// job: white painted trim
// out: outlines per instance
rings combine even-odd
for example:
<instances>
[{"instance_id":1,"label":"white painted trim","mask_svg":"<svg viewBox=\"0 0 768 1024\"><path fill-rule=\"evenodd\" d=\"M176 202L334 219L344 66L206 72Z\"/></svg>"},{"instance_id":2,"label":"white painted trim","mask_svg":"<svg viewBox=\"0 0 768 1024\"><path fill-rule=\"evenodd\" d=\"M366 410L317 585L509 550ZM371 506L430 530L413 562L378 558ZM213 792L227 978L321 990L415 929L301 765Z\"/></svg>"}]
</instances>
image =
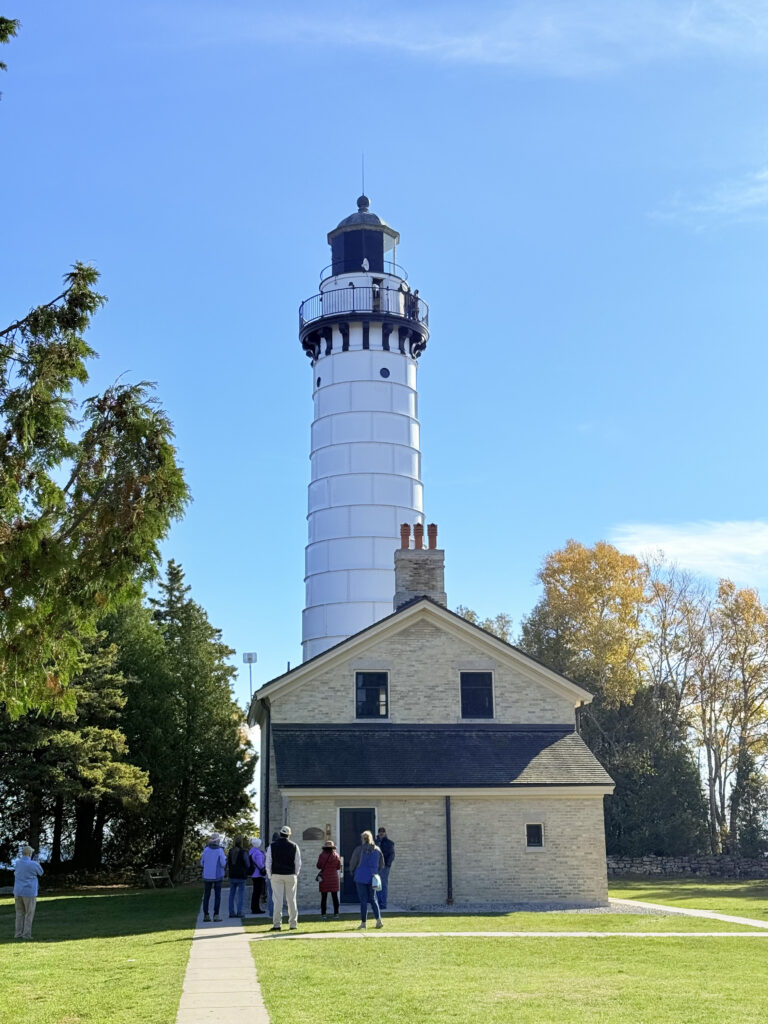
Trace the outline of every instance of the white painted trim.
<instances>
[{"instance_id":1,"label":"white painted trim","mask_svg":"<svg viewBox=\"0 0 768 1024\"><path fill-rule=\"evenodd\" d=\"M458 633L468 642L488 656L486 648L490 647L507 663L534 676L542 685L574 701L574 707L581 703L592 703L593 694L491 635L480 632L476 627L435 604L424 601L402 610L399 614L380 621L352 636L338 645L285 674L265 683L255 694L256 698L272 695L280 691L288 692L301 685L319 669L324 669L338 660L345 660L359 655L359 651L411 625L420 619L438 620L443 627Z\"/></svg>"},{"instance_id":2,"label":"white painted trim","mask_svg":"<svg viewBox=\"0 0 768 1024\"><path fill-rule=\"evenodd\" d=\"M370 798L396 797L401 798L426 796L441 799L445 797L497 798L501 796L515 799L540 798L554 798L593 799L613 794L613 785L576 786L538 786L521 788L503 787L476 787L446 788L442 787L374 788L340 788L282 787L280 792L293 797L303 797L324 798L336 801L342 799L346 801L353 798Z\"/></svg>"}]
</instances>

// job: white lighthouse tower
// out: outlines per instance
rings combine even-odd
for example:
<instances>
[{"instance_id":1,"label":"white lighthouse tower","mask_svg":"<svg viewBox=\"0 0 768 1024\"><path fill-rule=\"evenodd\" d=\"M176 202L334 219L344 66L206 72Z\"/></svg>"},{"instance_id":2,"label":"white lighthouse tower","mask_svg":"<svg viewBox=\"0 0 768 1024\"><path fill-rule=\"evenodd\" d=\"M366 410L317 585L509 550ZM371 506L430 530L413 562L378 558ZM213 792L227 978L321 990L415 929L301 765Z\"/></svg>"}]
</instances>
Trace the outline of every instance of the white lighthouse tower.
<instances>
[{"instance_id":1,"label":"white lighthouse tower","mask_svg":"<svg viewBox=\"0 0 768 1024\"><path fill-rule=\"evenodd\" d=\"M399 234L371 211L368 197L358 198L358 210L327 235L333 263L321 274L320 292L300 305L300 341L312 364L314 406L308 510L308 543L306 549L306 602L303 617L303 656L305 661L390 613L395 587L393 559L400 542L400 524L424 523L417 393L417 361L428 340L428 310L395 258Z\"/></svg>"}]
</instances>

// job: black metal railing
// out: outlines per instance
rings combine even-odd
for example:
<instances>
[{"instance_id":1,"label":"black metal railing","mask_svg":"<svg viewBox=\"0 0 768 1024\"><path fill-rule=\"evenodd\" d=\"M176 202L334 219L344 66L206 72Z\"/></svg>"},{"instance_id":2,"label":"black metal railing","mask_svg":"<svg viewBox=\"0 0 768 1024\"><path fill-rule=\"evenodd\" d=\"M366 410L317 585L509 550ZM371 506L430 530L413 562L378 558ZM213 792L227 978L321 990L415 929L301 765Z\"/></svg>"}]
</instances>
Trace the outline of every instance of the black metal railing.
<instances>
[{"instance_id":1,"label":"black metal railing","mask_svg":"<svg viewBox=\"0 0 768 1024\"><path fill-rule=\"evenodd\" d=\"M428 327L428 304L412 292L376 286L364 286L330 290L313 296L302 302L299 310L300 330L307 324L320 319L341 314L385 314L413 321Z\"/></svg>"},{"instance_id":2,"label":"black metal railing","mask_svg":"<svg viewBox=\"0 0 768 1024\"><path fill-rule=\"evenodd\" d=\"M383 270L364 270L361 261L338 260L320 271L320 279L321 283L329 277L342 274L366 272L373 274L383 273L395 276L406 281L408 276L405 269L400 265L390 261L383 261Z\"/></svg>"}]
</instances>

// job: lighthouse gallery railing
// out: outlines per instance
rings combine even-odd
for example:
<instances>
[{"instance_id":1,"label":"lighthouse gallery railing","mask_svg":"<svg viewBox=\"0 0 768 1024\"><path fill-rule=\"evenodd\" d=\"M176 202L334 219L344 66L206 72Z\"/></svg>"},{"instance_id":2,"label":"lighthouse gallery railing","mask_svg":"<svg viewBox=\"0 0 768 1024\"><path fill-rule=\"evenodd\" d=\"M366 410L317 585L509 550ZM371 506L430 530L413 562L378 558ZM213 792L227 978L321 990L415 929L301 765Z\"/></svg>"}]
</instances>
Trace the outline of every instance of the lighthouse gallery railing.
<instances>
[{"instance_id":1,"label":"lighthouse gallery railing","mask_svg":"<svg viewBox=\"0 0 768 1024\"><path fill-rule=\"evenodd\" d=\"M330 290L313 296L303 301L299 310L300 328L316 320L340 314L387 314L420 323L428 327L428 304L412 293L386 287L372 286L362 286Z\"/></svg>"}]
</instances>

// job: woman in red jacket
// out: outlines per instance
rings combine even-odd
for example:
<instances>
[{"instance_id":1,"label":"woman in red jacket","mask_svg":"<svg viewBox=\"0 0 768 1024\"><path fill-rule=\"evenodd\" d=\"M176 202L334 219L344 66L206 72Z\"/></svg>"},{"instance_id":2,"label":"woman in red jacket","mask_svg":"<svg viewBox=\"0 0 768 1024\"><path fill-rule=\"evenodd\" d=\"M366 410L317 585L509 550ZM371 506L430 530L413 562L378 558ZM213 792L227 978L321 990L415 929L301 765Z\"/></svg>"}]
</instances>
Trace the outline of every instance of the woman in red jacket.
<instances>
[{"instance_id":1,"label":"woman in red jacket","mask_svg":"<svg viewBox=\"0 0 768 1024\"><path fill-rule=\"evenodd\" d=\"M341 861L333 841L329 839L324 844L317 862L317 867L319 871L317 878L321 895L321 914L323 919L327 919L327 899L329 892L332 898L335 916L339 916L339 901L338 894L340 886L339 879L339 870L341 866Z\"/></svg>"}]
</instances>

